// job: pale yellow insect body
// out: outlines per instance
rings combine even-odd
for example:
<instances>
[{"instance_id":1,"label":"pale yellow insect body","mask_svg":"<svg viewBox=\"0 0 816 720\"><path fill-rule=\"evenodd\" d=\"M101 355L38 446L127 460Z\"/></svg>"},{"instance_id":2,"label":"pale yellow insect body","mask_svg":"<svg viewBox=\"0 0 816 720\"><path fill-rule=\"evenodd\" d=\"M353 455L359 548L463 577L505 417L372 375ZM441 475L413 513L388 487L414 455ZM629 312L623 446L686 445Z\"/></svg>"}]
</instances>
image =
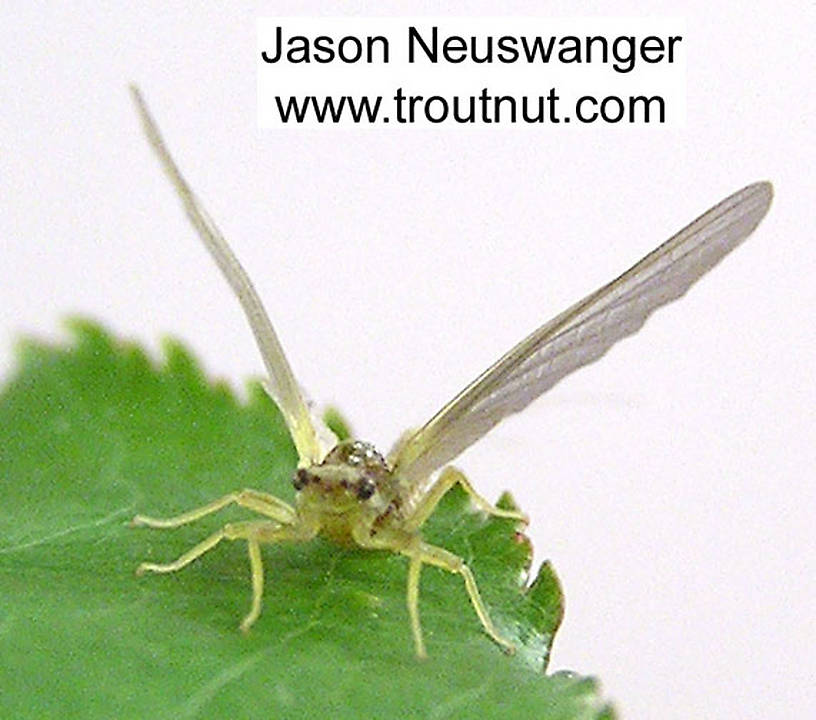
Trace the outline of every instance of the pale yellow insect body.
<instances>
[{"instance_id":1,"label":"pale yellow insect body","mask_svg":"<svg viewBox=\"0 0 816 720\"><path fill-rule=\"evenodd\" d=\"M177 192L190 219L243 306L268 371L265 388L283 414L300 458L293 480L297 498L293 506L265 492L249 489L234 492L199 508L165 520L137 515L132 524L157 528L178 528L234 503L258 514L261 518L227 525L169 564L142 563L137 572L172 572L183 568L225 539L247 541L253 588L251 609L240 625L247 631L261 613L264 575L260 549L261 543L306 542L320 534L340 543L352 543L367 549L392 551L408 557L407 601L416 654L426 656L418 609L420 570L425 563L461 575L472 605L486 633L509 653L515 648L493 625L472 573L461 557L423 540L420 530L445 494L457 483L467 492L478 509L491 515L527 522L520 512L497 508L478 494L460 471L447 467L433 480L434 474L508 415L520 411L567 374L599 358L617 341L637 331L651 312L678 297L754 230L771 205L772 189L767 181L750 185L728 197L653 251L620 277L581 300L527 337L463 390L422 427L401 439L387 459L368 443L353 440L327 447L306 405L273 328L249 278L179 172L137 88L132 94L149 140Z\"/></svg>"}]
</instances>

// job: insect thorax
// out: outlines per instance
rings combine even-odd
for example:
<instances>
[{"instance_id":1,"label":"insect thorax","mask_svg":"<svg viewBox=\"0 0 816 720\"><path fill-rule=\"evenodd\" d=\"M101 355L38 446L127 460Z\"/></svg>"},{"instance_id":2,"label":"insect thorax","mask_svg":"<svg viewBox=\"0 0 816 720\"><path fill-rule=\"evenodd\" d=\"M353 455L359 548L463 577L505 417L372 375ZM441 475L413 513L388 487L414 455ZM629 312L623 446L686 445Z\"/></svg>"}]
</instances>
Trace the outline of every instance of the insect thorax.
<instances>
[{"instance_id":1,"label":"insect thorax","mask_svg":"<svg viewBox=\"0 0 816 720\"><path fill-rule=\"evenodd\" d=\"M352 527L364 524L372 527L395 515L399 508L396 481L385 459L371 444L357 440L340 442L320 464L298 469L293 477L293 484L297 492L297 508L302 517L316 524L322 532L336 540L348 540Z\"/></svg>"}]
</instances>

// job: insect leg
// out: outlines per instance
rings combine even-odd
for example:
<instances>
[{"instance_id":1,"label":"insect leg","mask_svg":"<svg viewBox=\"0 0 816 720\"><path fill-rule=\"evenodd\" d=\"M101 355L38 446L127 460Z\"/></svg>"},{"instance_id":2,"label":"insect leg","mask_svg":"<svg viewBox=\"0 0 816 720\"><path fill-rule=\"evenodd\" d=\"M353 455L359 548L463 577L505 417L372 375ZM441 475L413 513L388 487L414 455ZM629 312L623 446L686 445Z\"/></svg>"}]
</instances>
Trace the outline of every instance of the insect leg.
<instances>
[{"instance_id":1,"label":"insect leg","mask_svg":"<svg viewBox=\"0 0 816 720\"><path fill-rule=\"evenodd\" d=\"M252 600L250 610L240 623L240 628L243 632L247 632L261 614L264 582L264 576L262 558L260 548L260 543L272 543L290 541L307 541L314 537L317 531L304 524L297 524L282 526L266 521L249 521L227 524L223 529L224 537L231 540L247 539L252 583Z\"/></svg>"},{"instance_id":2,"label":"insect leg","mask_svg":"<svg viewBox=\"0 0 816 720\"><path fill-rule=\"evenodd\" d=\"M417 537L413 543L401 551L410 558L407 594L408 605L417 656L421 658L426 656L419 617L418 603L420 570L423 564L433 565L462 576L472 605L484 629L491 638L509 653L515 652L515 646L501 636L490 618L486 607L481 597L473 574L462 558L442 548L425 543Z\"/></svg>"},{"instance_id":3,"label":"insect leg","mask_svg":"<svg viewBox=\"0 0 816 720\"><path fill-rule=\"evenodd\" d=\"M414 640L416 654L418 658L423 659L427 658L421 626L418 607L419 589L419 583L422 564L421 558L417 556L412 556L410 560L407 585L407 602L412 632Z\"/></svg>"},{"instance_id":4,"label":"insect leg","mask_svg":"<svg viewBox=\"0 0 816 720\"><path fill-rule=\"evenodd\" d=\"M262 608L262 600L264 580L263 564L258 540L255 538L248 538L248 553L250 562L252 586L252 602L250 611L243 619L240 624L241 630L246 633L259 616Z\"/></svg>"},{"instance_id":5,"label":"insect leg","mask_svg":"<svg viewBox=\"0 0 816 720\"><path fill-rule=\"evenodd\" d=\"M526 515L518 511L499 509L479 495L463 473L452 467L446 467L436 481L420 500L411 514L407 519L404 526L406 530L413 531L419 529L433 512L444 495L458 483L468 494L473 502L479 510L493 516L519 520L526 523L528 519Z\"/></svg>"},{"instance_id":6,"label":"insect leg","mask_svg":"<svg viewBox=\"0 0 816 720\"><path fill-rule=\"evenodd\" d=\"M311 539L317 532L304 524L283 525L265 520L230 523L182 555L176 560L168 564L142 563L137 569L137 574L141 575L146 572L165 573L174 572L183 568L213 548L222 540L247 540L252 582L252 604L249 612L239 626L245 633L261 614L264 576L260 544L288 541L303 541Z\"/></svg>"},{"instance_id":7,"label":"insect leg","mask_svg":"<svg viewBox=\"0 0 816 720\"><path fill-rule=\"evenodd\" d=\"M178 527L195 521L201 518L218 511L231 504L236 504L242 507L252 510L283 524L290 524L294 522L296 515L295 511L289 504L270 494L250 489L245 489L224 496L208 504L171 518L161 519L140 515L136 515L131 522L131 526L144 526L163 529Z\"/></svg>"},{"instance_id":8,"label":"insect leg","mask_svg":"<svg viewBox=\"0 0 816 720\"><path fill-rule=\"evenodd\" d=\"M213 548L223 539L249 539L248 531L258 533L259 530L274 531L279 529L280 525L266 521L250 521L246 522L228 524L183 554L172 563L160 564L145 562L140 564L136 571L139 576L147 572L168 573L177 571L185 567Z\"/></svg>"},{"instance_id":9,"label":"insect leg","mask_svg":"<svg viewBox=\"0 0 816 720\"><path fill-rule=\"evenodd\" d=\"M160 564L144 562L137 567L136 574L141 575L147 572L164 573L174 572L183 568L216 546L225 537L224 528L218 531L180 556L177 560L166 564Z\"/></svg>"}]
</instances>

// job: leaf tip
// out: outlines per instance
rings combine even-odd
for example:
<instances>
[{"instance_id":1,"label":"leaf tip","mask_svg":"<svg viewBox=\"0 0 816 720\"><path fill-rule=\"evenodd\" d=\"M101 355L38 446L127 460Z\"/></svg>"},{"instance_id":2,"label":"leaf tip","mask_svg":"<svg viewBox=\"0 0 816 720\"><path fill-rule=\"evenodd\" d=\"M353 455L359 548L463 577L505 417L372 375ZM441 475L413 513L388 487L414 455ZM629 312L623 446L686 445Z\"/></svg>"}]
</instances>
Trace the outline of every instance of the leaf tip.
<instances>
[{"instance_id":1,"label":"leaf tip","mask_svg":"<svg viewBox=\"0 0 816 720\"><path fill-rule=\"evenodd\" d=\"M351 427L347 420L336 407L331 406L326 408L323 414L323 421L340 442L350 439L352 435Z\"/></svg>"},{"instance_id":2,"label":"leaf tip","mask_svg":"<svg viewBox=\"0 0 816 720\"><path fill-rule=\"evenodd\" d=\"M539 611L541 627L545 628L554 636L560 626L564 616L564 596L561 584L550 561L546 559L541 565L535 578L527 589L527 596L537 607Z\"/></svg>"},{"instance_id":3,"label":"leaf tip","mask_svg":"<svg viewBox=\"0 0 816 720\"><path fill-rule=\"evenodd\" d=\"M160 342L163 358L161 370L169 374L182 378L196 386L202 386L206 385L205 375L196 357L185 344L173 337L165 335L161 337Z\"/></svg>"}]
</instances>

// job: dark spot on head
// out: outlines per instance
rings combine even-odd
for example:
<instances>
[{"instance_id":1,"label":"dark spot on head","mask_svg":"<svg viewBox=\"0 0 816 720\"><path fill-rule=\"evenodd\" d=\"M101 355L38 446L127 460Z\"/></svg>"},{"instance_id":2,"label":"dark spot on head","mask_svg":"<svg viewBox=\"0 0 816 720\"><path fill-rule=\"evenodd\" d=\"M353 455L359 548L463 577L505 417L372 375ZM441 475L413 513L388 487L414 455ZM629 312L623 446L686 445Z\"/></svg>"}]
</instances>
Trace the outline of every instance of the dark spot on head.
<instances>
[{"instance_id":1,"label":"dark spot on head","mask_svg":"<svg viewBox=\"0 0 816 720\"><path fill-rule=\"evenodd\" d=\"M309 484L311 477L307 470L303 468L299 468L293 477L292 482L295 490L298 491L302 490L305 486Z\"/></svg>"},{"instance_id":2,"label":"dark spot on head","mask_svg":"<svg viewBox=\"0 0 816 720\"><path fill-rule=\"evenodd\" d=\"M356 495L359 500L366 500L370 498L376 490L376 485L374 481L367 477L363 477L359 482L357 486Z\"/></svg>"}]
</instances>

